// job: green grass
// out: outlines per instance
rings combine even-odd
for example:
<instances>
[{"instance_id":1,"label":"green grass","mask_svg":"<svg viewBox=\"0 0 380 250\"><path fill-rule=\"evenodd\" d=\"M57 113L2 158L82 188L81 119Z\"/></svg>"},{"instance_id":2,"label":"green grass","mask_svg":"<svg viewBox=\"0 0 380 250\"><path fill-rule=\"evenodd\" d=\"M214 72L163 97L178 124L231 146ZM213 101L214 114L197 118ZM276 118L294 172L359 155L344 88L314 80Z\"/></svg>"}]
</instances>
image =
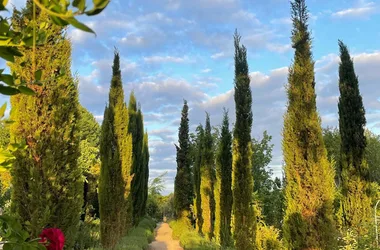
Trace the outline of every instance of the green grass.
<instances>
[{"instance_id":1,"label":"green grass","mask_svg":"<svg viewBox=\"0 0 380 250\"><path fill-rule=\"evenodd\" d=\"M134 228L130 230L126 236L122 238L116 247L117 250L147 250L150 243L154 240L154 236L153 231L156 225L156 223L151 219L147 217L144 217L140 222L137 227Z\"/></svg>"}]
</instances>

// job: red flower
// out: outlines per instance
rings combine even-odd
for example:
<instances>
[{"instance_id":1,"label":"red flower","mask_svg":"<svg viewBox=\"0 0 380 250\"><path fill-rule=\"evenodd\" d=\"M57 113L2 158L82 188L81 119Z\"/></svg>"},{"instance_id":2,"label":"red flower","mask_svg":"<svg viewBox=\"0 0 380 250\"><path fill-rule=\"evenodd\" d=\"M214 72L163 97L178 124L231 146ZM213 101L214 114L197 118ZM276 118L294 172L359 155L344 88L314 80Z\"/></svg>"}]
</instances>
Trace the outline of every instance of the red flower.
<instances>
[{"instance_id":1,"label":"red flower","mask_svg":"<svg viewBox=\"0 0 380 250\"><path fill-rule=\"evenodd\" d=\"M47 228L43 230L39 237L42 239L39 242L45 245L45 247L49 250L61 250L63 249L65 240L64 235L60 229L58 228Z\"/></svg>"}]
</instances>

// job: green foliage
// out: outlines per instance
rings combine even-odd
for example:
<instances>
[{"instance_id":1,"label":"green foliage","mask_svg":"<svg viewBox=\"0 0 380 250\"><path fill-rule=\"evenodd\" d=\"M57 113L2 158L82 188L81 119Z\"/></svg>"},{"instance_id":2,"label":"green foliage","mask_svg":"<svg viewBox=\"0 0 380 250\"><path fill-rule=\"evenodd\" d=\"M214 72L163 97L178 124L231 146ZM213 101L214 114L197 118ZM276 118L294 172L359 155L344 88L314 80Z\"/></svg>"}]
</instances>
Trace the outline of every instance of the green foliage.
<instances>
[{"instance_id":1,"label":"green foliage","mask_svg":"<svg viewBox=\"0 0 380 250\"><path fill-rule=\"evenodd\" d=\"M144 217L137 226L131 229L126 236L121 239L115 248L115 249L126 250L124 249L131 250L147 250L148 248L149 243L151 243L154 239L153 231L156 225L154 221L150 218L146 217Z\"/></svg>"},{"instance_id":2,"label":"green foliage","mask_svg":"<svg viewBox=\"0 0 380 250\"><path fill-rule=\"evenodd\" d=\"M252 200L253 180L251 172L252 147L251 140L252 116L252 98L250 86L250 80L247 59L247 52L245 47L240 45L240 36L235 32L234 40L235 50L235 77L234 81L235 87L235 92L234 96L236 108L236 121L233 136L232 184L233 196L233 230L235 241L235 247L238 249L255 249L256 217L254 209L251 204Z\"/></svg>"},{"instance_id":3,"label":"green foliage","mask_svg":"<svg viewBox=\"0 0 380 250\"><path fill-rule=\"evenodd\" d=\"M101 169L99 184L99 198L101 225L101 241L104 248L113 248L119 240L127 231L131 227L132 221L131 181L132 159L132 137L128 132L129 120L128 111L124 99L124 94L121 79L119 52L115 52L113 68L113 74L109 96L109 103L105 110L100 143Z\"/></svg>"},{"instance_id":4,"label":"green foliage","mask_svg":"<svg viewBox=\"0 0 380 250\"><path fill-rule=\"evenodd\" d=\"M341 139L340 164L340 169L341 187L343 198L341 203L343 214L343 226L347 228L354 228L360 234L366 233L362 228L371 221L371 205L372 201L368 194L369 184L369 175L368 166L364 160L366 144L366 140L364 132L366 121L364 108L362 98L360 94L358 79L355 74L353 62L351 58L347 47L343 42L339 41L340 53L341 62L339 66L339 82L340 96L338 105L339 115L339 130Z\"/></svg>"},{"instance_id":5,"label":"green foliage","mask_svg":"<svg viewBox=\"0 0 380 250\"><path fill-rule=\"evenodd\" d=\"M196 221L196 227L198 232L201 233L202 231L203 220L202 216L201 197L201 171L202 157L202 153L204 141L204 130L201 124L199 125L198 125L196 129L197 133L195 138L192 144L192 146L194 157L193 161L194 185L194 202L193 206L194 210L194 214Z\"/></svg>"},{"instance_id":6,"label":"green foliage","mask_svg":"<svg viewBox=\"0 0 380 250\"><path fill-rule=\"evenodd\" d=\"M23 226L13 217L6 215L0 215L0 237L4 244L2 248L6 250L15 250L19 249L28 250L43 250L47 249L43 245L38 243L38 239L31 239L29 233L23 229Z\"/></svg>"},{"instance_id":7,"label":"green foliage","mask_svg":"<svg viewBox=\"0 0 380 250\"><path fill-rule=\"evenodd\" d=\"M256 240L257 249L260 250L281 250L285 249L282 242L279 238L280 233L278 229L277 229L272 226L268 226L264 224L266 223L260 222L262 223L258 223L258 227L257 231Z\"/></svg>"},{"instance_id":8,"label":"green foliage","mask_svg":"<svg viewBox=\"0 0 380 250\"><path fill-rule=\"evenodd\" d=\"M129 125L128 130L132 137L133 148L132 161L132 171L133 177L131 185L131 189L133 206L133 223L137 224L141 217L145 215L147 196L148 189L147 189L149 173L148 172L149 157L148 146L148 138L147 134L144 135L143 117L142 115L141 108L137 109L136 99L133 92L131 92L129 100L128 110L129 114Z\"/></svg>"},{"instance_id":9,"label":"green foliage","mask_svg":"<svg viewBox=\"0 0 380 250\"><path fill-rule=\"evenodd\" d=\"M280 229L282 225L284 206L284 198L281 180L276 177L274 181L272 178L272 170L267 168L272 158L272 150L274 145L270 144L272 137L264 130L263 137L261 140L252 139L252 147L253 151L252 160L252 172L255 179L254 184L254 191L257 196L258 201L262 209L263 219L267 225L274 226L278 229Z\"/></svg>"},{"instance_id":10,"label":"green foliage","mask_svg":"<svg viewBox=\"0 0 380 250\"><path fill-rule=\"evenodd\" d=\"M206 119L204 135L202 149L202 158L200 172L201 183L200 184L200 192L201 202L202 218L203 222L201 230L202 234L209 240L213 238L214 221L215 207L214 195L213 191L214 187L215 173L213 145L213 139L211 133L211 128L209 115L207 113Z\"/></svg>"},{"instance_id":11,"label":"green foliage","mask_svg":"<svg viewBox=\"0 0 380 250\"><path fill-rule=\"evenodd\" d=\"M41 77L41 84L29 86L34 90L35 95L16 95L11 97L12 108L10 118L13 122L10 127L11 137L11 142L28 145L25 149L19 150L14 153L16 158L11 171L13 188L12 199L13 210L28 229L32 237L38 236L43 227L58 227L64 232L68 249L72 247L76 238L82 204L83 186L82 172L77 163L79 155L79 142L76 135L78 116L78 99L77 80L73 78L70 71L71 65L71 44L64 35L61 27L50 26L46 29L51 35L51 39L42 47L36 48L35 54L29 49L19 48L25 56L15 59L14 63L10 64L11 71L27 82L33 81L35 77L35 71L32 63L34 55L39 59L36 63L36 68L44 68L45 72ZM21 13L15 13L12 19L15 29L22 29L31 21L30 9L26 9ZM46 14L40 13L36 20L38 27L49 20ZM57 77L52 77L63 68L65 73Z\"/></svg>"},{"instance_id":12,"label":"green foliage","mask_svg":"<svg viewBox=\"0 0 380 250\"><path fill-rule=\"evenodd\" d=\"M56 1L51 1L27 0L27 7L33 15L30 19L32 22L25 23L24 27L20 29L9 23L8 19L0 17L1 34L0 47L0 57L10 62L15 62L15 57L23 57L23 50L29 47L35 47L46 43L49 39L49 29L46 27L52 24L60 26L66 26L70 24L81 30L94 33L90 28L77 20L75 16L85 14L89 16L99 14L108 4L110 0L103 0L93 1L93 8L86 11L86 0L74 0L72 4L68 1L63 4ZM39 84L42 76L42 72L41 68L36 71L34 66L34 77L31 79L25 79L21 78L16 74L3 74L4 69L0 69L0 81L7 85L0 84L0 93L6 95L13 95L21 93L28 95L35 95L34 90L27 85L30 84ZM43 24L38 25L35 23L36 15L40 14L41 10L50 17ZM0 11L6 11L5 7L8 1L3 1L0 6ZM32 63L35 64L35 56L33 51ZM14 13L19 13L15 9ZM78 10L74 11L75 7ZM22 62L27 64L27 61Z\"/></svg>"},{"instance_id":13,"label":"green foliage","mask_svg":"<svg viewBox=\"0 0 380 250\"><path fill-rule=\"evenodd\" d=\"M85 220L80 222L80 224L76 242L74 249L80 250L94 248L94 247L98 247L100 244L100 219L94 218L96 217L91 217L87 211L85 218Z\"/></svg>"},{"instance_id":14,"label":"green foliage","mask_svg":"<svg viewBox=\"0 0 380 250\"><path fill-rule=\"evenodd\" d=\"M169 224L173 231L172 235L174 239L178 239L179 240L181 245L185 250L189 249L204 250L208 250L221 249L219 248L221 247L216 244L209 241L202 237L194 230L189 222L186 218L180 218L182 219L171 221Z\"/></svg>"},{"instance_id":15,"label":"green foliage","mask_svg":"<svg viewBox=\"0 0 380 250\"><path fill-rule=\"evenodd\" d=\"M215 241L225 247L232 244L231 231L231 216L233 200L232 199L232 191L231 187L232 179L232 136L229 127L229 122L228 113L225 109L221 130L218 147L216 155L216 179L214 191L215 201Z\"/></svg>"},{"instance_id":16,"label":"green foliage","mask_svg":"<svg viewBox=\"0 0 380 250\"><path fill-rule=\"evenodd\" d=\"M187 102L188 101L184 100L184 105L182 111L181 123L180 124L178 136L179 138L179 145L175 145L177 152L177 173L175 178L174 189L174 205L176 217L179 218L183 216L189 216L190 211L190 207L193 201L193 179L191 167L190 150L189 128L188 111L188 107Z\"/></svg>"},{"instance_id":17,"label":"green foliage","mask_svg":"<svg viewBox=\"0 0 380 250\"><path fill-rule=\"evenodd\" d=\"M308 11L304 0L295 0L291 2L293 26L292 41L295 52L293 63L289 71L287 91L288 97L288 105L284 120L283 139L283 147L285 166L285 190L286 208L283 229L285 242L288 249L334 249L336 245L336 231L333 216L333 203L335 192L333 166L328 162L326 150L323 143L321 123L316 107L316 100L314 74L314 64L311 51L311 40L308 28Z\"/></svg>"}]
</instances>

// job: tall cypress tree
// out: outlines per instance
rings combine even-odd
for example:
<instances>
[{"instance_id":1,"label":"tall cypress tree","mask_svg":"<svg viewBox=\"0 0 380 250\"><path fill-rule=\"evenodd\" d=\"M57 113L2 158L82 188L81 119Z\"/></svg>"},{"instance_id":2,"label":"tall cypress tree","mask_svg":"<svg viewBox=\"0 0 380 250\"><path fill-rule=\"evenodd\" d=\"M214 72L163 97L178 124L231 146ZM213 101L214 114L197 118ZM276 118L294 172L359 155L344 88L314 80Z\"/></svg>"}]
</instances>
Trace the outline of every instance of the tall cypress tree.
<instances>
[{"instance_id":1,"label":"tall cypress tree","mask_svg":"<svg viewBox=\"0 0 380 250\"><path fill-rule=\"evenodd\" d=\"M106 248L112 248L126 232L131 227L132 219L131 215L132 211L131 190L130 192L131 178L132 154L132 137L128 133L129 120L127 107L124 101L124 93L121 79L120 60L118 52L115 52L113 67L113 76L111 82L109 97L109 103L105 110L103 119L100 143L101 169L99 185L99 200L101 224L101 239L102 245Z\"/></svg>"},{"instance_id":2,"label":"tall cypress tree","mask_svg":"<svg viewBox=\"0 0 380 250\"><path fill-rule=\"evenodd\" d=\"M11 97L12 112L10 118L14 123L10 126L11 142L21 143L25 142L28 147L24 150L20 150L15 154L16 158L12 170L12 210L20 217L21 221L31 223L25 227L30 231L32 238L37 237L44 227L58 227L64 232L66 240L65 245L68 249L73 247L77 234L83 198L83 191L82 172L77 163L79 155L79 141L77 137L78 99L77 80L71 76L71 45L62 28L54 25L49 24L49 17L44 13L36 13L36 25L37 33L42 24L48 24L43 28L49 36L45 45L37 47L34 56L32 50L20 47L23 56L15 58L15 62L11 64L11 71L24 81L32 83L35 79L35 72L39 69L43 70L40 85L28 85L35 91L35 95L16 95ZM28 1L25 9L20 12L15 11L12 21L15 30L23 32L27 22L32 21L32 1ZM59 76L60 71L65 73ZM32 58L36 58L35 63Z\"/></svg>"},{"instance_id":3,"label":"tall cypress tree","mask_svg":"<svg viewBox=\"0 0 380 250\"><path fill-rule=\"evenodd\" d=\"M146 207L148 195L148 191L149 173L149 159L150 155L149 154L148 137L148 133L146 131L144 135L143 148L143 169L144 173L143 178L144 176L142 183L143 189L142 193L143 191L142 207L141 216L144 216L146 213Z\"/></svg>"},{"instance_id":4,"label":"tall cypress tree","mask_svg":"<svg viewBox=\"0 0 380 250\"><path fill-rule=\"evenodd\" d=\"M240 45L240 36L236 31L234 36L235 54L235 72L234 87L235 91L234 95L236 110L236 121L233 133L233 159L232 163L233 169L232 179L233 201L233 218L235 245L236 249L255 249L256 224L256 212L251 204L252 200L253 180L251 173L251 166L252 148L251 141L252 113L251 109L252 103L252 99L248 66L247 59L247 52L245 47Z\"/></svg>"},{"instance_id":5,"label":"tall cypress tree","mask_svg":"<svg viewBox=\"0 0 380 250\"><path fill-rule=\"evenodd\" d=\"M197 132L196 143L195 148L196 146L196 152L193 170L194 170L194 197L195 199L194 204L196 219L196 228L199 233L203 232L202 231L203 220L202 216L201 197L200 191L201 179L201 172L200 172L202 160L202 150L203 146L204 130L202 125L201 124L197 126L196 130Z\"/></svg>"},{"instance_id":6,"label":"tall cypress tree","mask_svg":"<svg viewBox=\"0 0 380 250\"><path fill-rule=\"evenodd\" d=\"M179 130L178 136L179 138L179 145L175 145L177 152L177 173L175 178L174 189L174 207L177 218L186 217L190 216L190 206L192 205L193 197L193 180L191 168L190 149L189 129L188 108L187 102L185 99L184 102Z\"/></svg>"},{"instance_id":7,"label":"tall cypress tree","mask_svg":"<svg viewBox=\"0 0 380 250\"><path fill-rule=\"evenodd\" d=\"M346 228L352 228L356 230L361 234L363 229L371 221L371 199L368 194L369 192L369 176L368 167L364 160L364 154L366 146L366 138L364 134L364 128L366 123L365 112L361 95L359 89L358 79L355 73L354 66L347 47L342 41L339 41L340 52L339 83L340 96L338 105L339 115L339 128L341 139L341 147L340 151L341 155L340 168L343 199L342 201L343 223Z\"/></svg>"},{"instance_id":8,"label":"tall cypress tree","mask_svg":"<svg viewBox=\"0 0 380 250\"><path fill-rule=\"evenodd\" d=\"M231 244L231 214L233 201L232 198L232 191L231 187L232 179L232 137L229 128L229 120L228 113L225 109L224 113L223 120L216 158L216 179L214 191L215 201L215 239L223 246L227 246Z\"/></svg>"},{"instance_id":9,"label":"tall cypress tree","mask_svg":"<svg viewBox=\"0 0 380 250\"><path fill-rule=\"evenodd\" d=\"M285 185L286 208L284 223L284 236L288 249L334 249L335 243L335 228L333 218L334 180L334 171L327 158L327 153L323 141L321 123L316 107L316 101L314 71L314 64L311 51L311 40L308 28L308 11L304 0L294 0L291 4L293 25L292 40L295 53L293 64L289 71L287 92L288 96L288 105L284 120L283 139L283 150L284 154L286 186Z\"/></svg>"},{"instance_id":10,"label":"tall cypress tree","mask_svg":"<svg viewBox=\"0 0 380 250\"><path fill-rule=\"evenodd\" d=\"M202 233L210 240L213 236L213 229L214 225L213 221L214 213L214 190L213 184L215 176L214 169L214 161L213 142L213 138L211 132L210 118L208 112L206 115L206 119L202 151L202 158L200 172L200 180L201 178L200 186L200 190L201 204L203 224L202 225Z\"/></svg>"},{"instance_id":11,"label":"tall cypress tree","mask_svg":"<svg viewBox=\"0 0 380 250\"><path fill-rule=\"evenodd\" d=\"M130 96L129 110L130 114L130 133L132 134L133 142L133 171L132 169L133 176L132 185L131 185L133 204L133 220L134 224L138 224L139 220L144 214L145 210L144 205L146 202L144 188L146 184L145 181L144 160L143 151L144 133L143 118L142 113L140 108L137 109L136 100L133 91Z\"/></svg>"}]
</instances>

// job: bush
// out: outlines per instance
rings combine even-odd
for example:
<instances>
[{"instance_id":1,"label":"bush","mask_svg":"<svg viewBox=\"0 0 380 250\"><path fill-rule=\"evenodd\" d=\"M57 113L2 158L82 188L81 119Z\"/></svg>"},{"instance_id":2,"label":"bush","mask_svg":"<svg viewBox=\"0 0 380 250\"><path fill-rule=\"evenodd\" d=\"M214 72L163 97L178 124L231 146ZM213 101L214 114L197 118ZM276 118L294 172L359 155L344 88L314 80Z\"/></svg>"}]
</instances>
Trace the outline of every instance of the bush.
<instances>
[{"instance_id":1,"label":"bush","mask_svg":"<svg viewBox=\"0 0 380 250\"><path fill-rule=\"evenodd\" d=\"M284 249L282 242L279 238L279 230L275 228L272 226L266 226L264 222L260 221L258 224L258 228L256 236L256 241L257 249L260 250L280 250Z\"/></svg>"},{"instance_id":2,"label":"bush","mask_svg":"<svg viewBox=\"0 0 380 250\"><path fill-rule=\"evenodd\" d=\"M80 221L80 224L76 242L74 248L74 249L78 250L94 248L99 246L100 242L100 220L86 215L85 220L86 221Z\"/></svg>"},{"instance_id":3,"label":"bush","mask_svg":"<svg viewBox=\"0 0 380 250\"><path fill-rule=\"evenodd\" d=\"M220 249L220 245L219 247L216 243L211 242L207 240L201 236L192 228L190 223L188 219L186 218L180 218L182 219L171 221L169 224L173 231L172 237L175 239L179 240L181 245L184 249L205 250L213 250Z\"/></svg>"},{"instance_id":4,"label":"bush","mask_svg":"<svg viewBox=\"0 0 380 250\"><path fill-rule=\"evenodd\" d=\"M149 242L150 243L154 240L154 236L153 231L156 225L156 224L151 218L145 217L140 221L140 222L137 227L133 228L128 232L127 236L124 237L120 240L115 249L126 250L147 250L149 246Z\"/></svg>"}]
</instances>

